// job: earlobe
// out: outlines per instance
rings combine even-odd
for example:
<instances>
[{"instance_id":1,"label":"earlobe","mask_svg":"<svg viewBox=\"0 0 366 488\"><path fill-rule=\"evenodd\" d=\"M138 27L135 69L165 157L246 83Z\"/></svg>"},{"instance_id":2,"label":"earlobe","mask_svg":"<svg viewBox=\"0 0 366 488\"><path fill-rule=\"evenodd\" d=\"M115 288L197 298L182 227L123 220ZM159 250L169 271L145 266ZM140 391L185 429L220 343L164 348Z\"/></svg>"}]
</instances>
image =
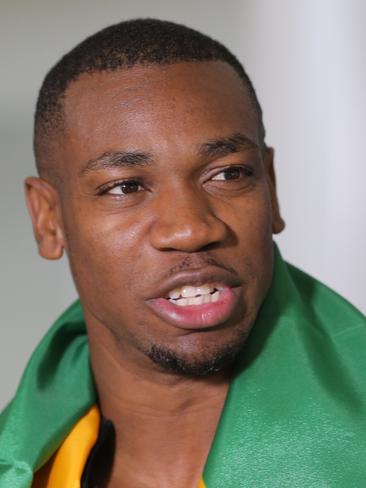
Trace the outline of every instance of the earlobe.
<instances>
[{"instance_id":1,"label":"earlobe","mask_svg":"<svg viewBox=\"0 0 366 488\"><path fill-rule=\"evenodd\" d=\"M264 160L264 164L268 182L270 191L272 211L272 234L278 234L284 230L285 226L285 222L282 217L280 211L276 188L276 178L274 168L274 152L273 148L268 147L265 151Z\"/></svg>"},{"instance_id":2,"label":"earlobe","mask_svg":"<svg viewBox=\"0 0 366 488\"><path fill-rule=\"evenodd\" d=\"M25 193L27 206L32 222L33 230L38 246L39 255L47 259L58 259L62 257L64 248L64 239L59 214L59 206L57 193L53 186L41 178L33 177L28 177L25 181Z\"/></svg>"}]
</instances>

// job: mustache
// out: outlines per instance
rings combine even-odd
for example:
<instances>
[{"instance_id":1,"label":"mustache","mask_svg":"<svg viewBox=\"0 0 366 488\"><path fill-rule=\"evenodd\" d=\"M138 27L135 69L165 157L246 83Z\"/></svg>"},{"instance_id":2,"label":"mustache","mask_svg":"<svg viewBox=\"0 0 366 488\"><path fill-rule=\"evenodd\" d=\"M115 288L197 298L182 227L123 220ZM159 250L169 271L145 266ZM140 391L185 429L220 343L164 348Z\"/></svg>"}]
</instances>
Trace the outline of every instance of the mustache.
<instances>
[{"instance_id":1,"label":"mustache","mask_svg":"<svg viewBox=\"0 0 366 488\"><path fill-rule=\"evenodd\" d=\"M237 271L233 268L229 266L210 256L200 253L202 254L189 255L185 256L182 260L171 267L168 272L166 277L169 278L175 275L180 272L187 271L195 270L209 266L213 266L224 269L229 272L237 275Z\"/></svg>"}]
</instances>

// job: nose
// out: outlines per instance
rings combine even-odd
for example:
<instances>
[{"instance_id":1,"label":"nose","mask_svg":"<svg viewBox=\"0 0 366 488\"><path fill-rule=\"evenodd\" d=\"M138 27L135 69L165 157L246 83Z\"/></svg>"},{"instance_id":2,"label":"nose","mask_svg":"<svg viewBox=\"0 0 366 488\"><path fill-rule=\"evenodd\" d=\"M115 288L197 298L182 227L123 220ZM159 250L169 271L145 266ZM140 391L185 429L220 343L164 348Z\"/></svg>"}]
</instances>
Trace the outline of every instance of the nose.
<instances>
[{"instance_id":1,"label":"nose","mask_svg":"<svg viewBox=\"0 0 366 488\"><path fill-rule=\"evenodd\" d=\"M158 202L156 202L156 217L153 224L150 229L150 242L153 247L159 250L174 250L184 252L197 252L211 245L217 244L224 241L227 236L228 230L226 225L214 212L207 197L198 195L192 191L180 191L174 194L166 195L162 198L158 198Z\"/></svg>"}]
</instances>

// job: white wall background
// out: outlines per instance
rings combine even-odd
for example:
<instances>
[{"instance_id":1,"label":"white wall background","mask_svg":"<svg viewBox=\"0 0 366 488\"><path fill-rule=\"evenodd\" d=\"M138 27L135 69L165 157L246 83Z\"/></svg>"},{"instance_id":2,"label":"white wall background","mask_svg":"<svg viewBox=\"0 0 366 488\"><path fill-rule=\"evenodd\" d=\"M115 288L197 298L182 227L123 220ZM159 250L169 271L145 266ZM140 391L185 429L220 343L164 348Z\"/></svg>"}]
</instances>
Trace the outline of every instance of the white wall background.
<instances>
[{"instance_id":1,"label":"white wall background","mask_svg":"<svg viewBox=\"0 0 366 488\"><path fill-rule=\"evenodd\" d=\"M116 0L32 1L0 0L0 83L1 211L0 267L1 271L0 376L0 409L14 392L22 370L31 352L47 328L76 295L65 262L47 262L38 258L23 200L22 179L34 171L31 143L33 112L37 91L47 70L65 52L86 36L111 23L137 16L152 16L184 23L199 29L223 42L240 58L253 80L263 107L268 136L266 141L275 147L280 198L288 229L277 239L286 258L317 277L342 294L366 312L366 164L364 151L366 128L366 2L359 0L187 0L183 1Z\"/></svg>"}]
</instances>

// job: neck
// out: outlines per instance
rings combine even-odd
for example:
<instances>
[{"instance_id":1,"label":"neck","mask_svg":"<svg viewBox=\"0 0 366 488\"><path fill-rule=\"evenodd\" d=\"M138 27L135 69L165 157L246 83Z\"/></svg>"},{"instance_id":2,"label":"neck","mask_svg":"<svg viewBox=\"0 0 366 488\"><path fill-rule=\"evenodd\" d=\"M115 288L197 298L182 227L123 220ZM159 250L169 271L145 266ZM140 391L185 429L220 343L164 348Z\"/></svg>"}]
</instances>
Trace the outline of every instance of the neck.
<instances>
[{"instance_id":1,"label":"neck","mask_svg":"<svg viewBox=\"0 0 366 488\"><path fill-rule=\"evenodd\" d=\"M121 353L120 346L108 329L98 325L98 330L89 329L91 360L103 415L114 423L116 434L116 449L110 486L149 487L149 486L192 487L197 488L226 397L229 381L228 374L222 373L205 378L188 378L166 373L160 370L145 357L139 361L131 359L132 355Z\"/></svg>"}]
</instances>

